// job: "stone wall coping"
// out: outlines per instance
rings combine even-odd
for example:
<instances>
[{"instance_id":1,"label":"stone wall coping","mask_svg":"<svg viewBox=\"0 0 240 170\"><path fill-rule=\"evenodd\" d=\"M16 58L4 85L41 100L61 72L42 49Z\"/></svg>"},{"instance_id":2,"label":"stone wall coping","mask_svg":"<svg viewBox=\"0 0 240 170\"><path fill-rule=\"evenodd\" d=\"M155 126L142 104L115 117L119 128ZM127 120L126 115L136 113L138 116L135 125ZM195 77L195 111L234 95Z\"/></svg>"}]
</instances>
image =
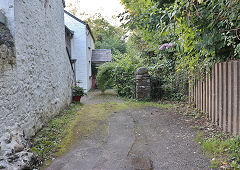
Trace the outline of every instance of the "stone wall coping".
<instances>
[{"instance_id":1,"label":"stone wall coping","mask_svg":"<svg viewBox=\"0 0 240 170\"><path fill-rule=\"evenodd\" d=\"M141 67L137 69L136 74L137 75L149 74L148 73L148 69L144 67Z\"/></svg>"}]
</instances>

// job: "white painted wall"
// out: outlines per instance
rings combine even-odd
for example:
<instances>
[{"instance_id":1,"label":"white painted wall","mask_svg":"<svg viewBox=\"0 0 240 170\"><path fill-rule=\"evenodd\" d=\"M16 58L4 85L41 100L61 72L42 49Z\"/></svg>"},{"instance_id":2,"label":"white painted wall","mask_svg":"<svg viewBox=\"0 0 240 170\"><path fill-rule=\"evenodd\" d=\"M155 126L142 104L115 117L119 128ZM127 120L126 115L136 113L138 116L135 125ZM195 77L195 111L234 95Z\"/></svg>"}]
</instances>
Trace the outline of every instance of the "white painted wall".
<instances>
[{"instance_id":1,"label":"white painted wall","mask_svg":"<svg viewBox=\"0 0 240 170\"><path fill-rule=\"evenodd\" d=\"M87 53L88 65L87 63L88 69L87 67L88 73L88 77L89 75L88 82L88 87L91 88L92 86L92 77L91 64L92 50L95 49L94 41L88 29L87 32L87 42L86 40L87 44Z\"/></svg>"},{"instance_id":2,"label":"white painted wall","mask_svg":"<svg viewBox=\"0 0 240 170\"><path fill-rule=\"evenodd\" d=\"M27 136L31 136L45 124L50 118L59 113L60 109L71 103L71 89L73 81L73 74L69 60L66 52L65 35L64 14L62 1L57 0L45 1L34 0L28 1L23 1L15 0L14 5L10 10L14 9L14 21L11 14L7 15L11 31L15 33L14 37L16 50L16 64L14 67L8 66L0 74L0 135L4 133L6 127L12 127L18 123L25 132ZM0 9L8 11L7 3L1 3L6 0L1 0Z\"/></svg>"},{"instance_id":3,"label":"white painted wall","mask_svg":"<svg viewBox=\"0 0 240 170\"><path fill-rule=\"evenodd\" d=\"M72 57L73 59L77 59L76 64L76 80L81 82L79 85L84 88L86 92L91 89L92 81L91 67L91 63L92 49L94 49L94 43L92 38L87 28L86 29L86 25L78 21L67 14L65 13L64 15L65 23L68 28L74 32L73 38L71 40L71 46L72 44L71 51ZM89 47L91 48L89 50L88 46Z\"/></svg>"}]
</instances>

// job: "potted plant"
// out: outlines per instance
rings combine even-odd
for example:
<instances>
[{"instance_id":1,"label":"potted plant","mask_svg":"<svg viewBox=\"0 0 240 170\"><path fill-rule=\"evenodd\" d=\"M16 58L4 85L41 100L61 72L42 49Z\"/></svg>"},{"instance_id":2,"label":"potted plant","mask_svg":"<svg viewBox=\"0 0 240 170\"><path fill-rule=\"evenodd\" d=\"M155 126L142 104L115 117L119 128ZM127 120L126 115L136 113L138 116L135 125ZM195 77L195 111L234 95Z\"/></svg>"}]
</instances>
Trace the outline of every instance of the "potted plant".
<instances>
[{"instance_id":1,"label":"potted plant","mask_svg":"<svg viewBox=\"0 0 240 170\"><path fill-rule=\"evenodd\" d=\"M85 93L83 88L76 85L76 87L75 85L72 89L73 101L80 102L81 97L87 94Z\"/></svg>"}]
</instances>

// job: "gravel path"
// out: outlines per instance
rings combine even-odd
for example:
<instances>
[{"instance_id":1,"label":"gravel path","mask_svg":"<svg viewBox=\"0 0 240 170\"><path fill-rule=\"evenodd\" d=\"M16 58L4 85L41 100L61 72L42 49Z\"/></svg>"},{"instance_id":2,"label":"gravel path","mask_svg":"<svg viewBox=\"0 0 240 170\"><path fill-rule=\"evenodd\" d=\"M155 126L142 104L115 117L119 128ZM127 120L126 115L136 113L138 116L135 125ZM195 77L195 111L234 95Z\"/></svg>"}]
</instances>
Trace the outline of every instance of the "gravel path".
<instances>
[{"instance_id":1,"label":"gravel path","mask_svg":"<svg viewBox=\"0 0 240 170\"><path fill-rule=\"evenodd\" d=\"M154 107L144 107L143 109L137 110L130 108L127 110L112 113L108 121L108 136L104 138L100 129L93 134L78 141L71 150L61 157L55 159L48 169L49 170L119 170L123 169L130 170L163 170L167 169L172 170L177 169L175 170L209 169L210 161L204 157L198 145L194 140L197 132L191 128L191 121L184 117L168 110ZM100 95L98 91L94 91L82 100L85 105L91 105L94 107L95 104L107 102L124 102L121 100L116 98L110 90L106 95Z\"/></svg>"}]
</instances>

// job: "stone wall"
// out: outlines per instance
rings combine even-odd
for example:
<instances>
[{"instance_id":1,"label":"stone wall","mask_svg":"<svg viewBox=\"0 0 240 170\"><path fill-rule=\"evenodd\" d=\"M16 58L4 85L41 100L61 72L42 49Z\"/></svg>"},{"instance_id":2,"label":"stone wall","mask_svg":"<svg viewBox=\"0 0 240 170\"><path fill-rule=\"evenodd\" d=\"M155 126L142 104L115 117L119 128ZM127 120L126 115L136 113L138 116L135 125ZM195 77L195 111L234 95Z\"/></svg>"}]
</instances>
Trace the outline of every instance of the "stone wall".
<instances>
[{"instance_id":1,"label":"stone wall","mask_svg":"<svg viewBox=\"0 0 240 170\"><path fill-rule=\"evenodd\" d=\"M136 99L139 100L146 100L150 99L151 92L150 77L148 73L148 70L146 68L142 67L140 68L138 68L136 72Z\"/></svg>"},{"instance_id":2,"label":"stone wall","mask_svg":"<svg viewBox=\"0 0 240 170\"><path fill-rule=\"evenodd\" d=\"M12 69L16 64L16 62L15 47L13 37L10 31L6 25L0 22L0 73L1 71L2 75L7 67L11 66Z\"/></svg>"},{"instance_id":3,"label":"stone wall","mask_svg":"<svg viewBox=\"0 0 240 170\"><path fill-rule=\"evenodd\" d=\"M73 72L66 52L65 37L64 15L63 4L61 0L40 0L22 1L16 0L14 4L6 7L8 0L6 0L6 3L0 4L0 10L7 15L7 27L2 24L0 26L0 48L1 52L0 62L5 64L1 64L0 79L0 137L7 131L8 127L12 127L18 125L20 129L24 130L26 137L34 135L50 118L54 116L64 107L70 103L71 99L71 88L73 80ZM9 9L14 9L14 20L12 20L12 16L8 14ZM7 28L10 28L10 32Z\"/></svg>"}]
</instances>

